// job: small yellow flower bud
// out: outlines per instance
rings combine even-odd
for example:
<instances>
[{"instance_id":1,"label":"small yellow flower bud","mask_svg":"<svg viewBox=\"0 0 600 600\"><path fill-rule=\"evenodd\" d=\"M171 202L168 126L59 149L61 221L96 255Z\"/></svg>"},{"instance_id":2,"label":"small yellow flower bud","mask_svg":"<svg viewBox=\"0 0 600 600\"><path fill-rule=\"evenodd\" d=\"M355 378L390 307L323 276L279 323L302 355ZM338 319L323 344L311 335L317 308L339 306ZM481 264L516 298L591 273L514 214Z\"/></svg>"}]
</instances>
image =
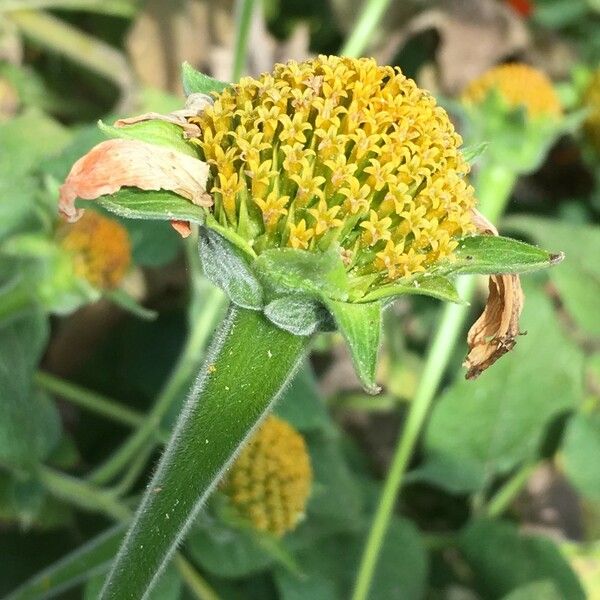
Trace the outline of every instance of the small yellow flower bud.
<instances>
[{"instance_id":1,"label":"small yellow flower bud","mask_svg":"<svg viewBox=\"0 0 600 600\"><path fill-rule=\"evenodd\" d=\"M310 460L304 440L300 434L284 421L274 416L269 416L244 448L234 463L222 485L222 489L241 516L251 522L256 529L268 532L278 537L294 529L297 523L303 516L311 488L312 476Z\"/></svg>"},{"instance_id":2,"label":"small yellow flower bud","mask_svg":"<svg viewBox=\"0 0 600 600\"><path fill-rule=\"evenodd\" d=\"M492 89L496 90L510 107L524 106L531 118L545 115L559 117L562 113L562 106L549 78L542 72L535 68L521 63L513 63L500 65L489 70L469 84L463 93L463 99L466 103L477 104L483 102Z\"/></svg>"},{"instance_id":3,"label":"small yellow flower bud","mask_svg":"<svg viewBox=\"0 0 600 600\"><path fill-rule=\"evenodd\" d=\"M131 260L131 249L128 234L124 227L114 220L105 217L88 209L77 223L62 226L59 231L60 245L73 256L75 272L81 277L86 279L94 286L101 289L110 289L115 287L120 283L129 267Z\"/></svg>"}]
</instances>

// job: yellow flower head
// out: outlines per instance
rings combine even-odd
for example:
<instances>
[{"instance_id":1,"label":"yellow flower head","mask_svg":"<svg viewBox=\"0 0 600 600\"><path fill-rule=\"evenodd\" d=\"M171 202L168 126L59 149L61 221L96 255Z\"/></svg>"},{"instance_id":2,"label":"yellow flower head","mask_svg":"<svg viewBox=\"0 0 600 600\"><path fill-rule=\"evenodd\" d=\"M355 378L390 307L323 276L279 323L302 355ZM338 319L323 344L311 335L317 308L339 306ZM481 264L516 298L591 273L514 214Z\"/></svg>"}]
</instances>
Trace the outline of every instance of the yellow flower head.
<instances>
[{"instance_id":1,"label":"yellow flower head","mask_svg":"<svg viewBox=\"0 0 600 600\"><path fill-rule=\"evenodd\" d=\"M242 451L234 463L222 486L223 492L228 496L240 515L252 523L256 529L280 536L293 529L304 513L312 482L312 472L308 453L303 437L284 421L274 416L269 416Z\"/></svg>"},{"instance_id":2,"label":"yellow flower head","mask_svg":"<svg viewBox=\"0 0 600 600\"><path fill-rule=\"evenodd\" d=\"M510 107L524 106L531 117L536 117L545 115L559 117L562 113L562 106L549 78L542 72L526 64L517 63L497 65L469 84L463 93L463 100L468 103L475 104L483 102L492 89L496 90Z\"/></svg>"},{"instance_id":3,"label":"yellow flower head","mask_svg":"<svg viewBox=\"0 0 600 600\"><path fill-rule=\"evenodd\" d=\"M268 248L288 247L317 252L338 248L351 278L369 276L374 285L425 271L452 254L459 238L472 231L471 210L474 204L473 191L464 179L470 168L458 150L462 142L445 112L432 97L395 68L378 66L374 60L320 56L307 62L275 65L273 73L245 79L215 96L215 102L200 115L189 119L201 129L201 135L194 140L211 169L208 188L214 199L214 216L221 225L235 230L258 254Z\"/></svg>"},{"instance_id":4,"label":"yellow flower head","mask_svg":"<svg viewBox=\"0 0 600 600\"><path fill-rule=\"evenodd\" d=\"M584 104L590 111L585 123L585 129L590 141L600 154L600 68L592 76L584 95Z\"/></svg>"},{"instance_id":5,"label":"yellow flower head","mask_svg":"<svg viewBox=\"0 0 600 600\"><path fill-rule=\"evenodd\" d=\"M67 251L72 254L76 273L87 280L96 287L102 289L110 289L115 287L120 283L129 267L131 259L131 249L128 235L124 227L114 220L105 217L96 212L87 210L77 223L62 226L59 233L61 246Z\"/></svg>"}]
</instances>

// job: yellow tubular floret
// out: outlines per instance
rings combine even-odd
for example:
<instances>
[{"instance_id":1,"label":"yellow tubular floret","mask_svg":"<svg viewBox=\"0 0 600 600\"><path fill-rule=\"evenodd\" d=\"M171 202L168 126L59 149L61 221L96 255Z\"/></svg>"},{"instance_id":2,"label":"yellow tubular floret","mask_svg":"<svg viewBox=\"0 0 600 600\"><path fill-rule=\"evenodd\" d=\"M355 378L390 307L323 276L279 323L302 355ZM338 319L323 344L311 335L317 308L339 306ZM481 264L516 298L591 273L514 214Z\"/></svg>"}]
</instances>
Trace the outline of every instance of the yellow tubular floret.
<instances>
[{"instance_id":1,"label":"yellow tubular floret","mask_svg":"<svg viewBox=\"0 0 600 600\"><path fill-rule=\"evenodd\" d=\"M430 95L395 68L378 66L374 60L322 56L303 63L289 62L256 79L248 77L216 96L214 105L193 120L203 132L195 142L211 166L210 189L215 201L215 216L221 225L237 230L258 253L267 248L287 247L322 252L333 246L338 248L351 277L372 276L373 285L430 270L437 262L451 256L459 238L472 231L473 190L464 179L470 168L458 150L462 142L445 112Z\"/></svg>"},{"instance_id":2,"label":"yellow tubular floret","mask_svg":"<svg viewBox=\"0 0 600 600\"><path fill-rule=\"evenodd\" d=\"M304 514L312 483L312 473L309 456L303 437L284 421L271 415L262 425L239 455L222 485L223 492L227 495L239 514L251 523L256 529L280 536L293 529Z\"/></svg>"},{"instance_id":3,"label":"yellow tubular floret","mask_svg":"<svg viewBox=\"0 0 600 600\"><path fill-rule=\"evenodd\" d=\"M124 227L114 220L105 217L88 209L77 223L62 226L59 232L61 246L73 256L75 271L79 276L86 279L94 286L101 289L110 289L116 287L122 280L130 265L131 259L131 249L128 234Z\"/></svg>"},{"instance_id":4,"label":"yellow tubular floret","mask_svg":"<svg viewBox=\"0 0 600 600\"><path fill-rule=\"evenodd\" d=\"M561 116L562 108L558 97L549 78L542 72L535 68L525 64L517 63L510 63L497 66L487 71L481 76L470 83L463 93L463 100L468 103L477 104L482 102L494 88L510 107L524 106L531 117L545 116Z\"/></svg>"}]
</instances>

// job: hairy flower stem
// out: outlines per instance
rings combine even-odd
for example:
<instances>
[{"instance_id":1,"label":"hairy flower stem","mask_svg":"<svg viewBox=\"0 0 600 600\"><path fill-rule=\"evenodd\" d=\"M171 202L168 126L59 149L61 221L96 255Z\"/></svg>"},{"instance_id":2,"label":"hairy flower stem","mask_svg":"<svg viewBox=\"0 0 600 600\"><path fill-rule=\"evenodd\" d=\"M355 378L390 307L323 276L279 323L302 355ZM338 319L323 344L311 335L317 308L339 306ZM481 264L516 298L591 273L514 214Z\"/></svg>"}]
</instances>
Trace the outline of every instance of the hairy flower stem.
<instances>
[{"instance_id":1,"label":"hairy flower stem","mask_svg":"<svg viewBox=\"0 0 600 600\"><path fill-rule=\"evenodd\" d=\"M444 307L436 334L428 351L424 369L416 392L411 404L402 434L399 439L372 524L362 557L352 600L366 600L375 571L379 555L401 486L411 457L422 430L434 398L454 350L459 335L462 331L469 307L465 305L448 304ZM483 167L478 174L475 185L481 212L492 222L497 221L504 211L516 181L516 175L500 165L488 164ZM477 283L473 276L458 279L457 288L460 296L469 303L473 299Z\"/></svg>"},{"instance_id":2,"label":"hairy flower stem","mask_svg":"<svg viewBox=\"0 0 600 600\"><path fill-rule=\"evenodd\" d=\"M362 11L350 35L346 41L340 52L340 56L356 57L360 56L373 38L373 35L385 12L391 3L391 0L366 0Z\"/></svg>"},{"instance_id":3,"label":"hairy flower stem","mask_svg":"<svg viewBox=\"0 0 600 600\"><path fill-rule=\"evenodd\" d=\"M133 523L117 556L101 595L101 599L143 599L156 582L180 541L198 513L202 505L244 442L268 410L294 372L304 353L307 340L279 329L258 312L232 307L214 340L197 381L181 414L174 432L134 518Z\"/></svg>"},{"instance_id":4,"label":"hairy flower stem","mask_svg":"<svg viewBox=\"0 0 600 600\"><path fill-rule=\"evenodd\" d=\"M131 436L106 462L95 470L90 477L90 481L99 484L103 484L111 480L127 467L132 459L148 440L154 438L163 418L175 400L183 394L184 389L198 369L202 358L202 352L213 330L213 326L223 308L224 303L222 291L213 288L206 290L202 298L202 310L192 311L198 314L192 320L192 327L185 345L171 376L152 409L138 429ZM204 281L204 287L211 285Z\"/></svg>"}]
</instances>

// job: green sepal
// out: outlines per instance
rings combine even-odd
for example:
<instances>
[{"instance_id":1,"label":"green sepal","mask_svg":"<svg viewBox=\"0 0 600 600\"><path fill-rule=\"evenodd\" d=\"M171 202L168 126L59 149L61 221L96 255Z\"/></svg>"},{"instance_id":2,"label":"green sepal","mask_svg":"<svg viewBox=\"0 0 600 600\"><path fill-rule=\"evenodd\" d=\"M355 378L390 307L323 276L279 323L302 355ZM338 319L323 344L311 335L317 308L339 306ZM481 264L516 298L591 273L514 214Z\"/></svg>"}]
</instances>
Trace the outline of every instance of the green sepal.
<instances>
[{"instance_id":1,"label":"green sepal","mask_svg":"<svg viewBox=\"0 0 600 600\"><path fill-rule=\"evenodd\" d=\"M525 273L547 268L562 261L564 257L563 253L551 253L536 246L520 241L500 236L486 235L476 235L462 238L454 253L454 257L444 270L448 273L457 274L487 274L510 273Z\"/></svg>"},{"instance_id":2,"label":"green sepal","mask_svg":"<svg viewBox=\"0 0 600 600\"><path fill-rule=\"evenodd\" d=\"M483 141L481 142L475 143L465 146L461 149L461 153L465 161L472 165L473 165L480 156L484 154L488 147L490 143L487 141Z\"/></svg>"},{"instance_id":3,"label":"green sepal","mask_svg":"<svg viewBox=\"0 0 600 600\"><path fill-rule=\"evenodd\" d=\"M116 193L99 197L95 202L107 210L124 218L158 220L180 220L203 224L205 219L205 212L203 208L194 204L190 201L172 192L164 190L156 191L147 191L134 188L123 188ZM79 201L75 204L79 207Z\"/></svg>"},{"instance_id":4,"label":"green sepal","mask_svg":"<svg viewBox=\"0 0 600 600\"><path fill-rule=\"evenodd\" d=\"M254 310L260 310L263 306L263 290L261 285L247 261L246 256L236 247L218 233L206 227L202 227L200 231L199 248L200 257L205 277L224 291L234 304L243 308Z\"/></svg>"},{"instance_id":5,"label":"green sepal","mask_svg":"<svg viewBox=\"0 0 600 600\"><path fill-rule=\"evenodd\" d=\"M109 138L132 139L163 146L168 147L198 159L198 153L192 145L184 140L182 128L176 124L156 119L152 119L120 127L105 124L100 119L98 122L99 129Z\"/></svg>"},{"instance_id":6,"label":"green sepal","mask_svg":"<svg viewBox=\"0 0 600 600\"><path fill-rule=\"evenodd\" d=\"M193 67L187 61L182 64L182 81L185 95L188 96L193 93L211 94L213 92L219 93L231 85L230 84L213 78L200 72Z\"/></svg>"},{"instance_id":7,"label":"green sepal","mask_svg":"<svg viewBox=\"0 0 600 600\"><path fill-rule=\"evenodd\" d=\"M264 311L265 316L272 322L282 329L299 336L309 336L318 331L331 330L333 324L327 311L319 302L311 298L294 295L286 295L275 299L265 306Z\"/></svg>"},{"instance_id":8,"label":"green sepal","mask_svg":"<svg viewBox=\"0 0 600 600\"><path fill-rule=\"evenodd\" d=\"M123 290L118 288L113 290L108 291L103 294L109 300L122 309L143 320L155 320L159 314L154 310L148 309L142 306L132 297Z\"/></svg>"},{"instance_id":9,"label":"green sepal","mask_svg":"<svg viewBox=\"0 0 600 600\"><path fill-rule=\"evenodd\" d=\"M423 275L425 276L417 277L407 283L403 283L399 282L381 286L354 302L371 302L381 299L392 301L401 296L408 295L422 295L429 296L434 298L459 304L464 304L464 302L460 297L452 281L443 276Z\"/></svg>"},{"instance_id":10,"label":"green sepal","mask_svg":"<svg viewBox=\"0 0 600 600\"><path fill-rule=\"evenodd\" d=\"M355 304L326 299L325 304L331 313L338 328L346 340L356 373L365 390L369 393L375 394L381 390L375 381L376 366L380 340L383 308L381 302Z\"/></svg>"},{"instance_id":11,"label":"green sepal","mask_svg":"<svg viewBox=\"0 0 600 600\"><path fill-rule=\"evenodd\" d=\"M289 248L265 250L257 259L255 265L258 275L268 288L273 291L276 295L297 293L318 298L345 301L349 298L349 284L345 268L338 251L334 248L322 253L318 253Z\"/></svg>"}]
</instances>

